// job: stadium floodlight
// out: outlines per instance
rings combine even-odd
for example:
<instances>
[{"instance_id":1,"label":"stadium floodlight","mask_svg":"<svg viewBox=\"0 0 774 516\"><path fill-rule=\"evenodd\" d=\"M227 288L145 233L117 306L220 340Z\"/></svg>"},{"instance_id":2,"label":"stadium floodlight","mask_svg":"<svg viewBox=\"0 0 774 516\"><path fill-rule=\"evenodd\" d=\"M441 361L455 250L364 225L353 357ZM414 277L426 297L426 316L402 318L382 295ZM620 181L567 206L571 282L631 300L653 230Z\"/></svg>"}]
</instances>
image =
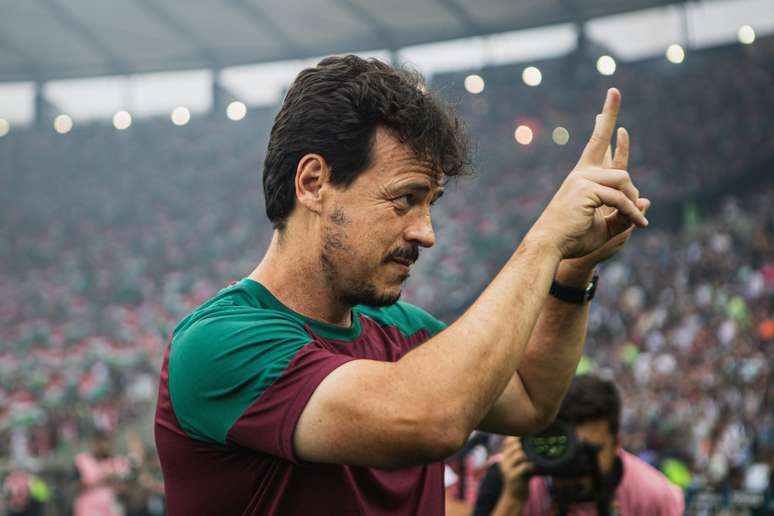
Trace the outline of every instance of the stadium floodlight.
<instances>
[{"instance_id":1,"label":"stadium floodlight","mask_svg":"<svg viewBox=\"0 0 774 516\"><path fill-rule=\"evenodd\" d=\"M539 85L542 81L542 73L538 68L533 66L529 66L524 69L522 74L522 78L525 84L534 87Z\"/></svg>"},{"instance_id":2,"label":"stadium floodlight","mask_svg":"<svg viewBox=\"0 0 774 516\"><path fill-rule=\"evenodd\" d=\"M71 130L73 126L73 122L70 116L63 114L59 114L54 120L54 128L57 133L62 134L66 134Z\"/></svg>"},{"instance_id":3,"label":"stadium floodlight","mask_svg":"<svg viewBox=\"0 0 774 516\"><path fill-rule=\"evenodd\" d=\"M751 44L755 41L756 35L754 29L749 25L744 25L739 28L737 36L740 43L745 44Z\"/></svg>"},{"instance_id":4,"label":"stadium floodlight","mask_svg":"<svg viewBox=\"0 0 774 516\"><path fill-rule=\"evenodd\" d=\"M228 104L226 111L226 114L229 119L233 121L237 121L241 120L245 117L247 110L247 106L242 102L238 101L234 101Z\"/></svg>"},{"instance_id":5,"label":"stadium floodlight","mask_svg":"<svg viewBox=\"0 0 774 516\"><path fill-rule=\"evenodd\" d=\"M516 129L514 135L516 142L522 145L528 145L532 142L533 138L533 132L529 126L525 125L519 125Z\"/></svg>"},{"instance_id":6,"label":"stadium floodlight","mask_svg":"<svg viewBox=\"0 0 774 516\"><path fill-rule=\"evenodd\" d=\"M2 137L8 134L10 130L10 123L6 120L2 118L0 118L0 137Z\"/></svg>"},{"instance_id":7,"label":"stadium floodlight","mask_svg":"<svg viewBox=\"0 0 774 516\"><path fill-rule=\"evenodd\" d=\"M182 126L187 124L190 120L191 116L190 112L187 108L182 106L178 106L172 111L171 115L171 119L173 123L177 126Z\"/></svg>"},{"instance_id":8,"label":"stadium floodlight","mask_svg":"<svg viewBox=\"0 0 774 516\"><path fill-rule=\"evenodd\" d=\"M603 55L598 58L596 65L597 71L601 74L606 76L610 76L614 74L616 70L616 62L611 56L607 55Z\"/></svg>"},{"instance_id":9,"label":"stadium floodlight","mask_svg":"<svg viewBox=\"0 0 774 516\"><path fill-rule=\"evenodd\" d=\"M478 94L482 92L485 88L485 84L484 79L480 76L475 74L471 74L466 77L464 81L464 86L467 91L472 94Z\"/></svg>"},{"instance_id":10,"label":"stadium floodlight","mask_svg":"<svg viewBox=\"0 0 774 516\"><path fill-rule=\"evenodd\" d=\"M552 135L552 140L558 145L564 145L568 143L570 135L568 130L562 126L558 126L553 130Z\"/></svg>"},{"instance_id":11,"label":"stadium floodlight","mask_svg":"<svg viewBox=\"0 0 774 516\"><path fill-rule=\"evenodd\" d=\"M665 54L667 59L672 63L679 64L683 62L685 58L685 53L683 48L678 44L671 44L667 49Z\"/></svg>"},{"instance_id":12,"label":"stadium floodlight","mask_svg":"<svg viewBox=\"0 0 774 516\"><path fill-rule=\"evenodd\" d=\"M122 110L115 113L113 117L113 123L114 127L118 130L124 130L131 126L132 122L132 117L130 113L124 110Z\"/></svg>"}]
</instances>

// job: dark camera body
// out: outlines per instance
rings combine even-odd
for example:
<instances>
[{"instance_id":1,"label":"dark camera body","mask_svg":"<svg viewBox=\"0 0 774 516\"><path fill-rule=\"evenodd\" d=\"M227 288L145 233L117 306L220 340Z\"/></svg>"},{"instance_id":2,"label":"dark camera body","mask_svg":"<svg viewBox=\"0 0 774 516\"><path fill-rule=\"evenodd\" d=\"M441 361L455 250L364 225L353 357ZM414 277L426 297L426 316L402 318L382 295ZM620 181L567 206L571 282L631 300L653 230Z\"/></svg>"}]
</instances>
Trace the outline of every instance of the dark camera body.
<instances>
[{"instance_id":1,"label":"dark camera body","mask_svg":"<svg viewBox=\"0 0 774 516\"><path fill-rule=\"evenodd\" d=\"M577 477L597 474L597 454L601 448L581 441L576 435L574 427L560 420L555 420L550 426L541 432L526 437L522 439L523 448L527 457L534 465L533 474L541 476L566 477Z\"/></svg>"}]
</instances>

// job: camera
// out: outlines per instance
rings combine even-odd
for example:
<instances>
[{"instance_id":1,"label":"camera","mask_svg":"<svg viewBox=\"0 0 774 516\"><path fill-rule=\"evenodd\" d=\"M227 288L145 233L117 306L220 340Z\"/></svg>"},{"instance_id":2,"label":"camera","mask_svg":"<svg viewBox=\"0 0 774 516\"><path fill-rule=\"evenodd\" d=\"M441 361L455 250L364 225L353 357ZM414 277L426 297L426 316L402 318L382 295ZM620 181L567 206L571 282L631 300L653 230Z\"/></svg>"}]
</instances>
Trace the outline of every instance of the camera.
<instances>
[{"instance_id":1,"label":"camera","mask_svg":"<svg viewBox=\"0 0 774 516\"><path fill-rule=\"evenodd\" d=\"M595 475L597 471L597 454L601 448L583 441L578 438L573 426L560 420L556 420L541 432L524 437L522 441L523 448L528 459L534 466L533 474L540 476L567 477L577 477L587 475Z\"/></svg>"}]
</instances>

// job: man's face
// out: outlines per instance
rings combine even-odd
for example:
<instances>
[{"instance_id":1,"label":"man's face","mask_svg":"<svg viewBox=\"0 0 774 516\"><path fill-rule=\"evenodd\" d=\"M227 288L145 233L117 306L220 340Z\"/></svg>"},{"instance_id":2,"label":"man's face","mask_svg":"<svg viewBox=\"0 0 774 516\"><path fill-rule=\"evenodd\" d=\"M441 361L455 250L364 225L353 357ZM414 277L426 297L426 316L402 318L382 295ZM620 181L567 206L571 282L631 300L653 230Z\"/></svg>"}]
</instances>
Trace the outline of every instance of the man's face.
<instances>
[{"instance_id":1,"label":"man's face","mask_svg":"<svg viewBox=\"0 0 774 516\"><path fill-rule=\"evenodd\" d=\"M598 447L597 460L599 471L603 477L608 477L612 472L619 447L619 440L616 434L611 433L608 421L604 420L597 420L576 425L575 430L579 439L586 443ZM581 497L591 494L593 490L593 479L589 476L574 478L555 478L554 482L558 487L575 493Z\"/></svg>"},{"instance_id":2,"label":"man's face","mask_svg":"<svg viewBox=\"0 0 774 516\"><path fill-rule=\"evenodd\" d=\"M433 172L428 165L417 159L408 147L402 144L385 130L378 129L372 151L372 164L347 188L333 188L322 213L320 262L327 280L341 302L352 306L359 304L382 306L396 302L400 296L402 283L408 278L411 265L418 259L420 247L431 247L435 240L429 208L443 193L439 174Z\"/></svg>"},{"instance_id":3,"label":"man's face","mask_svg":"<svg viewBox=\"0 0 774 516\"><path fill-rule=\"evenodd\" d=\"M599 470L604 477L609 474L612 470L619 446L618 439L616 435L610 432L609 423L605 420L600 420L580 424L575 427L576 433L579 438L585 442L596 446L600 448L597 456Z\"/></svg>"}]
</instances>

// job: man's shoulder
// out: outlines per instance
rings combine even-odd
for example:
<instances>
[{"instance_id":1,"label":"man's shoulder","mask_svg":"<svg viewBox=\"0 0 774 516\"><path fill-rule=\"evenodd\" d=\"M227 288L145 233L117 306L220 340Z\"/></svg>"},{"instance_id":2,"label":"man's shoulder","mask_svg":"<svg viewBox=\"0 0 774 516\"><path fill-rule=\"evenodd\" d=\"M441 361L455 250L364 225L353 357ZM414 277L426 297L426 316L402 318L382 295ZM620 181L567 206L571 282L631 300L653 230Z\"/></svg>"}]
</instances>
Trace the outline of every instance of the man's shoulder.
<instances>
[{"instance_id":1,"label":"man's shoulder","mask_svg":"<svg viewBox=\"0 0 774 516\"><path fill-rule=\"evenodd\" d=\"M355 306L354 311L374 320L379 324L396 327L404 336L411 336L422 330L426 330L431 337L446 328L446 324L435 317L423 309L410 303L399 301L391 305L382 307L377 307L362 305Z\"/></svg>"},{"instance_id":2,"label":"man's shoulder","mask_svg":"<svg viewBox=\"0 0 774 516\"><path fill-rule=\"evenodd\" d=\"M211 343L215 338L222 346L230 342L238 343L247 338L254 342L258 341L282 339L299 339L306 342L310 338L304 328L303 323L286 312L269 305L258 296L247 280L243 280L225 288L212 298L197 308L180 322L173 332L173 341L178 349L183 343L188 347L195 347L199 344Z\"/></svg>"},{"instance_id":3,"label":"man's shoulder","mask_svg":"<svg viewBox=\"0 0 774 516\"><path fill-rule=\"evenodd\" d=\"M679 487L673 484L658 470L638 457L622 449L620 456L623 463L623 475L621 488L624 493L640 501L636 503L654 510L653 514L681 514L684 506L683 494Z\"/></svg>"},{"instance_id":4,"label":"man's shoulder","mask_svg":"<svg viewBox=\"0 0 774 516\"><path fill-rule=\"evenodd\" d=\"M224 445L228 431L241 414L279 378L300 350L313 339L301 322L282 311L264 306L239 287L238 283L221 292L184 319L174 332L169 353L168 372L170 397L173 409L183 430L192 438Z\"/></svg>"}]
</instances>

